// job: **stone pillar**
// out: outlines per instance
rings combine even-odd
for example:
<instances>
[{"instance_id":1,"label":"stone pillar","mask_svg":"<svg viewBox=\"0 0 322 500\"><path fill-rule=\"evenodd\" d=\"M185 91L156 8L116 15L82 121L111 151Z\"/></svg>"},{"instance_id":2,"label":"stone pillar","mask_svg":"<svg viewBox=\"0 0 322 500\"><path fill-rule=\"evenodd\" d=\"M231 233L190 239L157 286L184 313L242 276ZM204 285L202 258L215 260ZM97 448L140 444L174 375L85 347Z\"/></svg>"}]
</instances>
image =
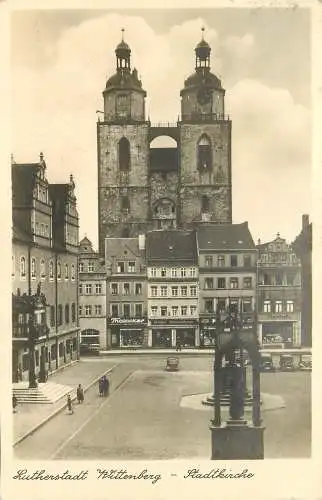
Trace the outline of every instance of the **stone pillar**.
<instances>
[{"instance_id":1,"label":"stone pillar","mask_svg":"<svg viewBox=\"0 0 322 500\"><path fill-rule=\"evenodd\" d=\"M150 327L148 330L148 347L152 347L152 330Z\"/></svg>"},{"instance_id":2,"label":"stone pillar","mask_svg":"<svg viewBox=\"0 0 322 500\"><path fill-rule=\"evenodd\" d=\"M174 329L172 329L172 336L171 343L172 347L176 347L176 330Z\"/></svg>"},{"instance_id":3,"label":"stone pillar","mask_svg":"<svg viewBox=\"0 0 322 500\"><path fill-rule=\"evenodd\" d=\"M262 344L262 331L263 327L262 323L258 322L258 329L257 334L259 343L260 343L261 346Z\"/></svg>"},{"instance_id":4,"label":"stone pillar","mask_svg":"<svg viewBox=\"0 0 322 500\"><path fill-rule=\"evenodd\" d=\"M198 347L200 346L200 336L199 327L196 327L195 330L195 346Z\"/></svg>"},{"instance_id":5,"label":"stone pillar","mask_svg":"<svg viewBox=\"0 0 322 500\"><path fill-rule=\"evenodd\" d=\"M106 337L106 345L107 349L110 349L112 346L112 341L111 328L109 327L107 328Z\"/></svg>"}]
</instances>

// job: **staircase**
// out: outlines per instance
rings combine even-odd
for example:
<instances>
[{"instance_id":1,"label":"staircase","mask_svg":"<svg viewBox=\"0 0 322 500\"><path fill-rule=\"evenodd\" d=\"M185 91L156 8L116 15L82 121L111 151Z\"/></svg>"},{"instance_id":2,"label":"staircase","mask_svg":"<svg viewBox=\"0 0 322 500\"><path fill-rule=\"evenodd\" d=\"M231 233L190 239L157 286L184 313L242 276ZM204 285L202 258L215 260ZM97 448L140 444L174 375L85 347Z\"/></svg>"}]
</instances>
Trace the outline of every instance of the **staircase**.
<instances>
[{"instance_id":1,"label":"staircase","mask_svg":"<svg viewBox=\"0 0 322 500\"><path fill-rule=\"evenodd\" d=\"M39 383L37 388L29 389L28 382L13 383L13 393L16 397L19 404L52 404L56 402L65 396L69 393L73 391L74 388L66 385L58 384L53 382Z\"/></svg>"}]
</instances>

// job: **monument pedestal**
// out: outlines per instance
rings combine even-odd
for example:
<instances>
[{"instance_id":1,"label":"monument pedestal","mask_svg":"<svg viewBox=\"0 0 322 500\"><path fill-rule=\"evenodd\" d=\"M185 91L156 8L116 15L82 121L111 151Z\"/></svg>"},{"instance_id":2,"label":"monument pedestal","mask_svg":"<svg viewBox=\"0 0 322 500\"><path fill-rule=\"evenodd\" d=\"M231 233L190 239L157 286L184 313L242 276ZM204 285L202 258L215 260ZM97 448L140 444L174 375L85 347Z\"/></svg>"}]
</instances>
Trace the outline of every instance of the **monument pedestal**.
<instances>
[{"instance_id":1,"label":"monument pedestal","mask_svg":"<svg viewBox=\"0 0 322 500\"><path fill-rule=\"evenodd\" d=\"M212 453L211 460L241 460L264 459L264 427L254 427L253 425L249 425L245 420L229 420L221 426L211 426L210 428L212 436Z\"/></svg>"}]
</instances>

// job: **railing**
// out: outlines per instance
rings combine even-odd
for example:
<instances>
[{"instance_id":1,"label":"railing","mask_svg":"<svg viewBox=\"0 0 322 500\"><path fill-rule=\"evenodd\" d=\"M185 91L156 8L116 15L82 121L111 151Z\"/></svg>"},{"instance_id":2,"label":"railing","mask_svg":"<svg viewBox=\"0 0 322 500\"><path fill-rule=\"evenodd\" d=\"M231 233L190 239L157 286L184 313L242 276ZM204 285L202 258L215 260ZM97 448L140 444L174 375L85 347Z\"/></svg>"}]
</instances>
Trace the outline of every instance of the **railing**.
<instances>
[{"instance_id":1,"label":"railing","mask_svg":"<svg viewBox=\"0 0 322 500\"><path fill-rule=\"evenodd\" d=\"M182 117L181 121L184 122L196 122L194 121L203 122L224 121L228 121L230 120L230 116L228 115L216 113L210 113L206 114L198 113L193 113L189 114L186 114L182 115Z\"/></svg>"},{"instance_id":2,"label":"railing","mask_svg":"<svg viewBox=\"0 0 322 500\"><path fill-rule=\"evenodd\" d=\"M13 337L17 339L29 339L30 333L30 325L27 323L23 323L19 324L13 325L12 332ZM38 324L31 327L33 335L33 339L36 340L41 337L46 336L48 335L49 331L47 325L38 325Z\"/></svg>"},{"instance_id":3,"label":"railing","mask_svg":"<svg viewBox=\"0 0 322 500\"><path fill-rule=\"evenodd\" d=\"M165 122L160 122L158 123L150 124L150 127L153 128L175 128L177 127L177 123Z\"/></svg>"}]
</instances>

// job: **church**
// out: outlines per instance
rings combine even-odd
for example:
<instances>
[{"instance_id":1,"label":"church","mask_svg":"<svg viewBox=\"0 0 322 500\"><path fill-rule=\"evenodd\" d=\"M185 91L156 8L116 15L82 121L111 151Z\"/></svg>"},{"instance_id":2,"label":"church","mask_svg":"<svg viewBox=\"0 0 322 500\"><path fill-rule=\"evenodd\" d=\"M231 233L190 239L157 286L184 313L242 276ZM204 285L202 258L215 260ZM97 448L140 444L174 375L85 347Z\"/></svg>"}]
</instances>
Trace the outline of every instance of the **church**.
<instances>
[{"instance_id":1,"label":"church","mask_svg":"<svg viewBox=\"0 0 322 500\"><path fill-rule=\"evenodd\" d=\"M181 104L181 115L176 123L154 125L146 116L145 101L147 94L135 68L131 68L131 49L123 38L116 48L116 72L107 81L103 92L104 106L104 118L97 121L99 253L104 255L104 239L110 237L131 238L155 229L190 229L207 222L226 224L232 223L231 135L231 121L225 113L225 91L219 78L211 72L210 58L211 50L202 33L202 38L195 49L195 70L186 80L180 92ZM150 147L154 140L163 136L171 137L175 142L176 147Z\"/></svg>"}]
</instances>

